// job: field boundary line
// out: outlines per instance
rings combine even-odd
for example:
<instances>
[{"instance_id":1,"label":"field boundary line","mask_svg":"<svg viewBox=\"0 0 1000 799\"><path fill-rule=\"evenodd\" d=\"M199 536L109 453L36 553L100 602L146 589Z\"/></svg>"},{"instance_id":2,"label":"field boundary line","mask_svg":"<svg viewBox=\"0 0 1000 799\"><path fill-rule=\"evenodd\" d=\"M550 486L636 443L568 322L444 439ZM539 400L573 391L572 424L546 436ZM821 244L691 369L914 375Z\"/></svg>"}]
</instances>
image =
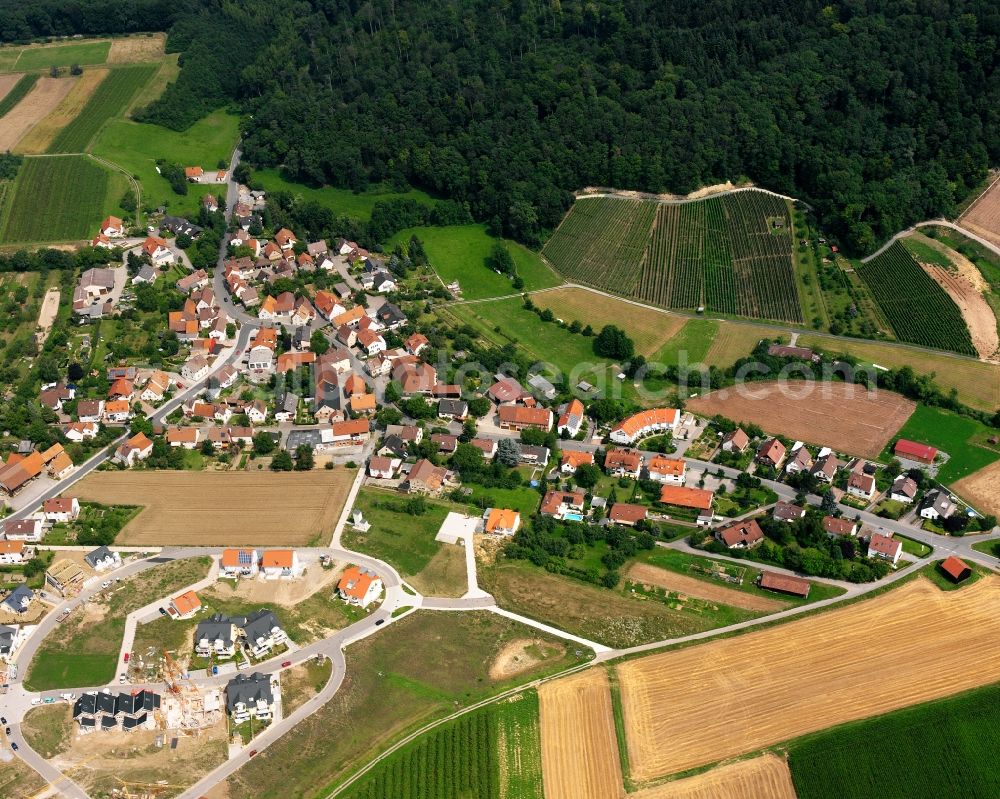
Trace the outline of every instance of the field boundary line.
<instances>
[{"instance_id":1,"label":"field boundary line","mask_svg":"<svg viewBox=\"0 0 1000 799\"><path fill-rule=\"evenodd\" d=\"M1000 257L1000 247L992 243L954 222L943 219L936 219L919 222L904 230L898 232L875 252L861 259L861 263L867 263L876 258L889 248L895 241L906 237L923 227L945 227L956 231L985 247L996 255Z\"/></svg>"},{"instance_id":2,"label":"field boundary line","mask_svg":"<svg viewBox=\"0 0 1000 799\"><path fill-rule=\"evenodd\" d=\"M594 198L607 198L631 200L639 202L654 202L665 205L682 205L700 202L713 198L726 196L738 193L756 191L771 195L794 203L798 203L811 210L811 206L801 199L755 185L736 187L722 190L696 198L685 197L675 198L665 198L651 193L635 192L636 196L630 196L627 190L617 189L606 187L597 187L597 191L593 193L574 193L574 201L581 199Z\"/></svg>"},{"instance_id":3,"label":"field boundary line","mask_svg":"<svg viewBox=\"0 0 1000 799\"><path fill-rule=\"evenodd\" d=\"M962 217L971 212L974 207L983 197L989 193L1000 180L1000 172L989 183L985 189L970 202L960 214L956 217L956 221L960 221Z\"/></svg>"},{"instance_id":4,"label":"field boundary line","mask_svg":"<svg viewBox=\"0 0 1000 799\"><path fill-rule=\"evenodd\" d=\"M121 173L125 175L129 181L136 195L136 222L137 226L142 226L142 206L141 185L134 175L129 172L119 165L104 158L89 152L84 154L96 162Z\"/></svg>"}]
</instances>

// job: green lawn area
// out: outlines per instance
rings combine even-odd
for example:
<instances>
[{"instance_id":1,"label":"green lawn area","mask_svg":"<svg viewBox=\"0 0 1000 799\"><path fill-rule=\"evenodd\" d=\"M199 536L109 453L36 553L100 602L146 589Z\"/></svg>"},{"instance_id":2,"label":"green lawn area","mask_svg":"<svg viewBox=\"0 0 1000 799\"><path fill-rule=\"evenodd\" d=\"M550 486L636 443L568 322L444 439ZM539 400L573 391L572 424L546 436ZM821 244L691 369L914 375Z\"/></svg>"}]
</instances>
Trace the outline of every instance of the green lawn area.
<instances>
[{"instance_id":1,"label":"green lawn area","mask_svg":"<svg viewBox=\"0 0 1000 799\"><path fill-rule=\"evenodd\" d=\"M585 379L598 386L611 385L627 399L634 399L636 392L630 381L621 382L610 376L608 369L610 361L593 354L593 339L572 333L553 322L543 322L537 314L524 308L521 299L511 298L489 302L448 306L445 312L474 327L483 338L499 346L514 342L533 360L553 364L564 376L574 372L576 380ZM582 364L592 365L587 370L575 371Z\"/></svg>"},{"instance_id":2,"label":"green lawn area","mask_svg":"<svg viewBox=\"0 0 1000 799\"><path fill-rule=\"evenodd\" d=\"M973 544L973 549L1000 559L1000 540L990 540L986 541L983 541Z\"/></svg>"},{"instance_id":3,"label":"green lawn area","mask_svg":"<svg viewBox=\"0 0 1000 799\"><path fill-rule=\"evenodd\" d=\"M70 43L39 47L35 46L23 48L16 61L7 67L6 59L0 61L0 71L29 71L49 68L52 66L67 67L73 64L88 65L102 64L106 61L111 44L110 40L80 43Z\"/></svg>"},{"instance_id":4,"label":"green lawn area","mask_svg":"<svg viewBox=\"0 0 1000 799\"><path fill-rule=\"evenodd\" d=\"M408 499L393 492L364 488L358 495L354 508L362 511L371 528L364 534L347 527L344 532L343 541L345 546L385 560L393 566L422 593L458 596L468 589L463 550L460 546L435 542L435 537L449 511L462 509L449 503L426 499L423 514L415 515L406 512Z\"/></svg>"},{"instance_id":5,"label":"green lawn area","mask_svg":"<svg viewBox=\"0 0 1000 799\"><path fill-rule=\"evenodd\" d=\"M719 330L719 323L713 320L705 319L690 319L650 360L654 362L669 365L677 365L679 360L679 354L684 351L687 364L696 364L704 362L709 350Z\"/></svg>"},{"instance_id":6,"label":"green lawn area","mask_svg":"<svg viewBox=\"0 0 1000 799\"><path fill-rule=\"evenodd\" d=\"M197 581L207 575L211 560L208 556L178 560L156 566L109 588L107 597L87 603L94 612L85 613L78 609L43 642L31 663L25 683L33 691L91 686L107 683L113 679L123 636L126 616L131 612Z\"/></svg>"},{"instance_id":7,"label":"green lawn area","mask_svg":"<svg viewBox=\"0 0 1000 799\"><path fill-rule=\"evenodd\" d=\"M949 577L942 573L938 566L943 562L939 560L930 563L917 572L928 579L943 591L951 591L960 589L976 582L985 575L990 573L987 569L972 561L963 558L963 560L972 570L971 575L961 582L957 584ZM973 548L979 548L975 544Z\"/></svg>"},{"instance_id":8,"label":"green lawn area","mask_svg":"<svg viewBox=\"0 0 1000 799\"><path fill-rule=\"evenodd\" d=\"M919 705L864 721L845 725L793 742L789 751L789 762L798 799L848 799L874 797L881 799L928 799L940 797L988 797L1000 795L1000 772L995 768L996 752L1000 744L1000 686L994 685L951 698ZM891 759L887 761L885 748L876 742L891 746Z\"/></svg>"},{"instance_id":9,"label":"green lawn area","mask_svg":"<svg viewBox=\"0 0 1000 799\"><path fill-rule=\"evenodd\" d=\"M992 448L987 443L988 437L994 434L989 427L977 421L940 408L918 404L914 412L898 432L897 436L934 446L948 454L951 458L938 470L937 479L946 484L959 480L1000 459L1000 449ZM883 456L887 460L892 458L891 448L887 448Z\"/></svg>"},{"instance_id":10,"label":"green lawn area","mask_svg":"<svg viewBox=\"0 0 1000 799\"><path fill-rule=\"evenodd\" d=\"M200 165L206 169L215 168L220 160L228 163L238 138L239 117L222 111L216 111L198 121L185 131L177 132L153 124L142 124L123 119L113 120L102 130L92 148L92 152L121 166L139 178L142 187L143 205L150 208L166 205L171 214L192 215L197 213L201 197L208 192L216 193L225 189L220 185L191 185L187 195L181 196L173 192L166 180L156 172L156 161L161 158L181 166Z\"/></svg>"},{"instance_id":11,"label":"green lawn area","mask_svg":"<svg viewBox=\"0 0 1000 799\"><path fill-rule=\"evenodd\" d=\"M581 662L574 649L566 650L563 642L512 621L487 612L454 613L422 611L388 625L380 634L362 640L347 650L347 676L335 702L329 702L238 771L228 782L229 795L259 799L284 799L291 796L327 795L336 784L399 738L431 721L502 691ZM536 637L544 641L546 658L515 679L499 680L489 677L489 667L498 653L512 640ZM364 718L363 726L351 722Z\"/></svg>"},{"instance_id":12,"label":"green lawn area","mask_svg":"<svg viewBox=\"0 0 1000 799\"><path fill-rule=\"evenodd\" d=\"M267 192L286 191L305 201L313 201L330 210L336 215L344 215L365 220L369 219L375 202L402 199L413 200L429 206L434 205L434 198L421 190L413 189L403 192L394 191L387 187L373 186L364 192L358 193L351 190L331 187L311 187L304 184L288 180L281 175L280 169L256 169L253 174L256 182L260 183Z\"/></svg>"},{"instance_id":13,"label":"green lawn area","mask_svg":"<svg viewBox=\"0 0 1000 799\"><path fill-rule=\"evenodd\" d=\"M497 239L487 233L485 225L472 224L460 226L410 228L398 232L388 243L387 250L397 243L406 243L414 234L422 241L430 264L446 284L458 279L462 289L462 299L471 300L508 295L518 293L512 286L510 279L487 268L486 262ZM562 282L561 278L542 261L539 255L512 241L505 241L517 267L518 274L524 281L524 292L555 286Z\"/></svg>"},{"instance_id":14,"label":"green lawn area","mask_svg":"<svg viewBox=\"0 0 1000 799\"><path fill-rule=\"evenodd\" d=\"M903 552L914 556L920 558L924 557L932 552L931 547L923 543L896 533L893 537L902 543Z\"/></svg>"},{"instance_id":15,"label":"green lawn area","mask_svg":"<svg viewBox=\"0 0 1000 799\"><path fill-rule=\"evenodd\" d=\"M542 498L538 491L528 486L522 486L514 489L490 488L475 484L466 484L462 487L472 490L472 494L468 497L469 501L479 507L483 504L478 501L484 498L490 499L489 506L494 507L507 508L519 511L523 517L534 515L537 511ZM526 521L525 517L522 521Z\"/></svg>"}]
</instances>

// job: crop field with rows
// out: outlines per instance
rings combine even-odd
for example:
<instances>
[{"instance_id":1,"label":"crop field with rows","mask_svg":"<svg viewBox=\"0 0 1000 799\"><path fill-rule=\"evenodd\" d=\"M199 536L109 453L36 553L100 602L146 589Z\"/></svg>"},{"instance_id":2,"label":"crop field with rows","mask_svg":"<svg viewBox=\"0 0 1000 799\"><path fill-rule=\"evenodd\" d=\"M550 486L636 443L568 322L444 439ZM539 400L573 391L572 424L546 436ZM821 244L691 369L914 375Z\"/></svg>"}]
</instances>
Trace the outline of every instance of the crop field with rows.
<instances>
[{"instance_id":1,"label":"crop field with rows","mask_svg":"<svg viewBox=\"0 0 1000 799\"><path fill-rule=\"evenodd\" d=\"M675 204L602 198L582 198L578 200L542 252L566 278L667 308L704 309L728 314L801 323L801 306L793 272L791 229L788 207L783 199L760 191L747 191L687 203ZM642 255L636 259L641 235L645 236Z\"/></svg>"},{"instance_id":2,"label":"crop field with rows","mask_svg":"<svg viewBox=\"0 0 1000 799\"><path fill-rule=\"evenodd\" d=\"M898 339L904 342L976 356L968 328L958 307L941 286L932 279L912 257L906 248L898 241L871 262L859 264L857 271L871 292Z\"/></svg>"},{"instance_id":3,"label":"crop field with rows","mask_svg":"<svg viewBox=\"0 0 1000 799\"><path fill-rule=\"evenodd\" d=\"M634 295L639 278L650 229L656 210L655 203L611 198L590 198L577 201L542 252L558 270L572 280L629 296Z\"/></svg>"},{"instance_id":4,"label":"crop field with rows","mask_svg":"<svg viewBox=\"0 0 1000 799\"><path fill-rule=\"evenodd\" d=\"M521 799L542 799L542 784L537 694L529 691L508 700L490 705L435 728L382 761L354 787L344 794L352 799L398 799L402 797L436 799L498 799L505 796L515 796Z\"/></svg>"}]
</instances>

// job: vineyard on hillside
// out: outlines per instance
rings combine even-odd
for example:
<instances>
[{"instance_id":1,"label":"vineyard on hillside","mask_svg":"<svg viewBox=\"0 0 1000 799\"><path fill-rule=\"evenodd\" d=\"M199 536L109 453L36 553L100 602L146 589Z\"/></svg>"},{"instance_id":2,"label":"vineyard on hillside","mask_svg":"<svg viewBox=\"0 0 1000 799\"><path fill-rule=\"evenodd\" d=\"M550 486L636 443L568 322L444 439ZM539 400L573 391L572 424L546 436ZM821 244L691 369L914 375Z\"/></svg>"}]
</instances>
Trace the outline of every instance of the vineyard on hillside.
<instances>
[{"instance_id":1,"label":"vineyard on hillside","mask_svg":"<svg viewBox=\"0 0 1000 799\"><path fill-rule=\"evenodd\" d=\"M705 309L722 313L801 323L802 313L793 269L791 223L785 200L761 191L746 191L689 203L675 204L603 198L582 198L576 202L542 252L568 279L668 308Z\"/></svg>"},{"instance_id":2,"label":"vineyard on hillside","mask_svg":"<svg viewBox=\"0 0 1000 799\"><path fill-rule=\"evenodd\" d=\"M957 306L944 290L919 265L900 242L896 241L886 251L870 262L860 264L857 271L868 287L899 340L904 342L976 356L968 328Z\"/></svg>"}]
</instances>

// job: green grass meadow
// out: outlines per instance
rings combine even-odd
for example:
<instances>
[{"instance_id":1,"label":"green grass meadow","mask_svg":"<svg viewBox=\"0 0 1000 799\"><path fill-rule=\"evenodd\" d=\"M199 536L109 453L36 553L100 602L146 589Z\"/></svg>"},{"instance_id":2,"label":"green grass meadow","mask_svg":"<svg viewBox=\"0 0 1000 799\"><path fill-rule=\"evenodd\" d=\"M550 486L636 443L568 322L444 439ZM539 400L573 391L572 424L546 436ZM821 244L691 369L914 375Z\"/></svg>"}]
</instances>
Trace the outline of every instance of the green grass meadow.
<instances>
[{"instance_id":1,"label":"green grass meadow","mask_svg":"<svg viewBox=\"0 0 1000 799\"><path fill-rule=\"evenodd\" d=\"M950 455L949 460L938 470L937 478L946 484L963 478L1000 459L1000 451L988 444L987 439L993 434L987 426L977 421L944 409L918 404L914 412L898 432L897 436L936 447ZM892 459L891 449L887 448L884 458Z\"/></svg>"},{"instance_id":2,"label":"green grass meadow","mask_svg":"<svg viewBox=\"0 0 1000 799\"><path fill-rule=\"evenodd\" d=\"M0 244L69 241L89 238L96 230L97 223L108 213L113 212L127 188L127 178L119 173L112 172L83 155L69 155L54 157L26 157L14 184L13 194L0 222Z\"/></svg>"},{"instance_id":3,"label":"green grass meadow","mask_svg":"<svg viewBox=\"0 0 1000 799\"><path fill-rule=\"evenodd\" d=\"M313 201L330 210L336 215L344 215L364 220L369 219L375 202L401 199L413 200L429 206L433 205L434 199L426 193L416 189L400 192L374 187L364 192L354 192L349 189L343 189L326 186L322 187L312 187L285 179L278 169L260 169L254 172L254 177L268 192L285 191L305 201Z\"/></svg>"},{"instance_id":4,"label":"green grass meadow","mask_svg":"<svg viewBox=\"0 0 1000 799\"><path fill-rule=\"evenodd\" d=\"M126 110L135 96L157 71L157 64L142 64L113 69L99 85L79 115L59 132L48 149L48 153L65 153L84 152L104 124L114 117L120 117Z\"/></svg>"},{"instance_id":5,"label":"green grass meadow","mask_svg":"<svg viewBox=\"0 0 1000 799\"><path fill-rule=\"evenodd\" d=\"M183 166L202 165L207 169L214 168L220 160L228 163L239 136L237 117L219 110L201 119L185 131L177 132L155 125L138 123L123 119L112 119L103 129L92 147L93 153L117 163L140 180L143 194L143 205L149 207L166 206L171 214L197 214L201 197L207 192L219 190L218 186L191 186L187 195L176 195L167 182L156 170L156 161L160 158Z\"/></svg>"},{"instance_id":6,"label":"green grass meadow","mask_svg":"<svg viewBox=\"0 0 1000 799\"><path fill-rule=\"evenodd\" d=\"M678 365L680 352L685 352L686 364L696 364L704 362L713 341L719 330L719 323L713 320L705 319L691 319L649 360L668 365Z\"/></svg>"},{"instance_id":7,"label":"green grass meadow","mask_svg":"<svg viewBox=\"0 0 1000 799\"><path fill-rule=\"evenodd\" d=\"M406 243L414 234L422 241L431 265L446 284L458 279L462 290L462 299L473 300L517 294L508 277L498 274L485 265L496 239L487 233L485 225L470 224L458 226L410 228L398 232L388 243L387 250L397 243ZM564 281L543 262L540 256L513 241L505 241L516 265L519 276L524 280L524 290L529 291L556 286Z\"/></svg>"},{"instance_id":8,"label":"green grass meadow","mask_svg":"<svg viewBox=\"0 0 1000 799\"><path fill-rule=\"evenodd\" d=\"M9 57L11 52L4 48L0 60L0 71L7 72L41 70L53 67L68 67L73 64L86 65L102 64L106 62L111 45L111 40L76 43L67 43L41 47L33 46L22 48L12 62Z\"/></svg>"},{"instance_id":9,"label":"green grass meadow","mask_svg":"<svg viewBox=\"0 0 1000 799\"><path fill-rule=\"evenodd\" d=\"M994 685L952 698L916 706L862 722L847 725L806 738L791 745L789 763L798 799L869 799L941 799L945 797L1000 797L1000 771L996 767L996 753L1000 745L1000 686Z\"/></svg>"}]
</instances>

